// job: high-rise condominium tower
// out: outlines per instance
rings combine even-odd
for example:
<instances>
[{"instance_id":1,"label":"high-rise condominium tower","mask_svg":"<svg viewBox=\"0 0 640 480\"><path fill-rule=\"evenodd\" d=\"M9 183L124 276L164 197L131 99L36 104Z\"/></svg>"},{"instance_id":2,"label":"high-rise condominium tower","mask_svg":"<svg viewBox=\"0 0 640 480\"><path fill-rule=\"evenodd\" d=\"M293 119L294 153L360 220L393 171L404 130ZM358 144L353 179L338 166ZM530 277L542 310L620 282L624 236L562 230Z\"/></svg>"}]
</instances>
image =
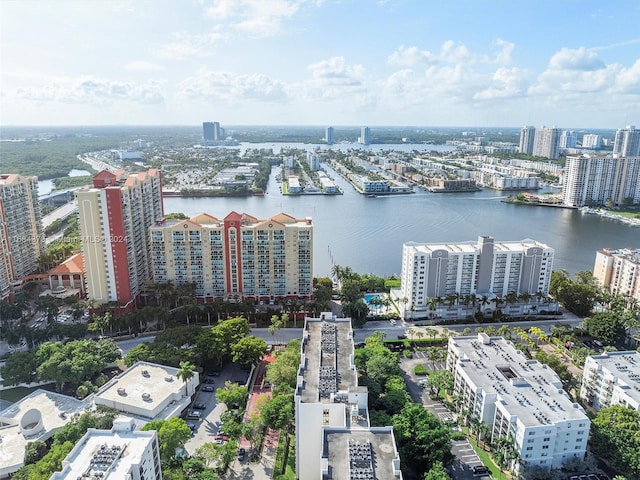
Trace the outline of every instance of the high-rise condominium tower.
<instances>
[{"instance_id":1,"label":"high-rise condominium tower","mask_svg":"<svg viewBox=\"0 0 640 480\"><path fill-rule=\"evenodd\" d=\"M361 127L361 134L358 140L358 143L366 145L370 144L370 128L368 127Z\"/></svg>"},{"instance_id":2,"label":"high-rise condominium tower","mask_svg":"<svg viewBox=\"0 0 640 480\"><path fill-rule=\"evenodd\" d=\"M563 189L563 203L570 206L603 205L608 202L618 205L628 202L634 204L640 203L640 157L601 157L579 156L567 156L565 167L565 179Z\"/></svg>"},{"instance_id":3,"label":"high-rise condominium tower","mask_svg":"<svg viewBox=\"0 0 640 480\"><path fill-rule=\"evenodd\" d=\"M548 128L543 126L543 127L535 129L535 134L533 150L533 155L553 159L557 159L559 156L559 149L561 130L554 127Z\"/></svg>"},{"instance_id":4,"label":"high-rise condominium tower","mask_svg":"<svg viewBox=\"0 0 640 480\"><path fill-rule=\"evenodd\" d=\"M330 126L326 128L325 139L325 140L328 145L332 145L334 142L334 131L333 127Z\"/></svg>"},{"instance_id":5,"label":"high-rise condominium tower","mask_svg":"<svg viewBox=\"0 0 640 480\"><path fill-rule=\"evenodd\" d=\"M15 174L0 174L0 301L10 297L12 282L16 281L21 277L32 273L38 268L37 260L42 254L44 245L41 215L38 200L37 177L25 177Z\"/></svg>"},{"instance_id":6,"label":"high-rise condominium tower","mask_svg":"<svg viewBox=\"0 0 640 480\"><path fill-rule=\"evenodd\" d=\"M521 130L520 135L519 148L519 152L522 153L531 155L533 152L535 133L535 127L531 126L524 126Z\"/></svg>"},{"instance_id":7,"label":"high-rise condominium tower","mask_svg":"<svg viewBox=\"0 0 640 480\"><path fill-rule=\"evenodd\" d=\"M151 270L149 228L163 218L163 208L160 171L151 168L149 171L127 176L122 172L113 173L106 171L99 172L93 179L93 187L77 191L76 196L78 204L80 228L86 274L86 288L88 297L98 303L116 302L121 305L128 305L136 299L146 281L152 279Z\"/></svg>"},{"instance_id":8,"label":"high-rise condominium tower","mask_svg":"<svg viewBox=\"0 0 640 480\"><path fill-rule=\"evenodd\" d=\"M630 125L622 129L617 130L614 142L613 155L619 157L625 157L640 156L640 130L636 129L635 126Z\"/></svg>"}]
</instances>

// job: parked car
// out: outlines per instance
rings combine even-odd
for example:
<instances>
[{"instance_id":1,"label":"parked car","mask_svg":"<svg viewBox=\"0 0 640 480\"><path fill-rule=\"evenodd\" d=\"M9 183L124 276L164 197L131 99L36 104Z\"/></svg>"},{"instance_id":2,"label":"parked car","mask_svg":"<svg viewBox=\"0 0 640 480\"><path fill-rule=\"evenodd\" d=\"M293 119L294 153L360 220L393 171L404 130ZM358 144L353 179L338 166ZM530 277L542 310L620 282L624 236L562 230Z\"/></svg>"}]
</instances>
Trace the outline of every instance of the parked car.
<instances>
[{"instance_id":1,"label":"parked car","mask_svg":"<svg viewBox=\"0 0 640 480\"><path fill-rule=\"evenodd\" d=\"M205 378L203 382L205 384L214 384L215 382L213 378Z\"/></svg>"},{"instance_id":2,"label":"parked car","mask_svg":"<svg viewBox=\"0 0 640 480\"><path fill-rule=\"evenodd\" d=\"M238 450L238 454L237 456L239 461L243 461L245 457L246 451L244 448L239 448Z\"/></svg>"},{"instance_id":3,"label":"parked car","mask_svg":"<svg viewBox=\"0 0 640 480\"><path fill-rule=\"evenodd\" d=\"M480 466L474 466L472 469L474 475L485 475L490 473L488 468L486 466L482 465Z\"/></svg>"},{"instance_id":4,"label":"parked car","mask_svg":"<svg viewBox=\"0 0 640 480\"><path fill-rule=\"evenodd\" d=\"M202 410L206 409L206 407L205 403L201 402L196 402L195 404L194 402L193 408L197 410Z\"/></svg>"},{"instance_id":5,"label":"parked car","mask_svg":"<svg viewBox=\"0 0 640 480\"><path fill-rule=\"evenodd\" d=\"M201 417L201 412L197 410L190 410L188 413L188 417L200 419Z\"/></svg>"},{"instance_id":6,"label":"parked car","mask_svg":"<svg viewBox=\"0 0 640 480\"><path fill-rule=\"evenodd\" d=\"M214 392L214 387L210 385L203 385L201 390L204 392Z\"/></svg>"}]
</instances>

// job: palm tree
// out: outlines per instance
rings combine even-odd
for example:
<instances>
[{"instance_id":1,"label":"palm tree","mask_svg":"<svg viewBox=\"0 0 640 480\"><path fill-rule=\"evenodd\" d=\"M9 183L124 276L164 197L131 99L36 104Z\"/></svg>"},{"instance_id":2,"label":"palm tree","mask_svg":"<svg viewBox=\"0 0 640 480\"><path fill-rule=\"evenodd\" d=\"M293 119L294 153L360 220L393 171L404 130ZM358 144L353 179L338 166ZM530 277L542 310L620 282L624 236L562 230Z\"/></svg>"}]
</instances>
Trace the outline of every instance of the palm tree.
<instances>
[{"instance_id":1,"label":"palm tree","mask_svg":"<svg viewBox=\"0 0 640 480\"><path fill-rule=\"evenodd\" d=\"M177 373L176 372L176 377L184 382L187 396L194 394L189 392L189 380L195 376L195 365L188 361L182 361L179 365L179 369Z\"/></svg>"}]
</instances>

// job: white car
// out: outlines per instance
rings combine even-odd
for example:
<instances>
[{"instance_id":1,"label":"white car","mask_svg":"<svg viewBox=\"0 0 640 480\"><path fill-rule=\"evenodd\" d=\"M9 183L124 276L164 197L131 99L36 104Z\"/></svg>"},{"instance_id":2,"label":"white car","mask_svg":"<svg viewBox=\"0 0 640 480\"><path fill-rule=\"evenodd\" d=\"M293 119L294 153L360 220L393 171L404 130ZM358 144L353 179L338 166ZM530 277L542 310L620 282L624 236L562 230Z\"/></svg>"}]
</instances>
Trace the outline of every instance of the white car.
<instances>
[{"instance_id":1,"label":"white car","mask_svg":"<svg viewBox=\"0 0 640 480\"><path fill-rule=\"evenodd\" d=\"M391 318L390 323L392 326L396 326L397 323L396 320L392 319Z\"/></svg>"}]
</instances>

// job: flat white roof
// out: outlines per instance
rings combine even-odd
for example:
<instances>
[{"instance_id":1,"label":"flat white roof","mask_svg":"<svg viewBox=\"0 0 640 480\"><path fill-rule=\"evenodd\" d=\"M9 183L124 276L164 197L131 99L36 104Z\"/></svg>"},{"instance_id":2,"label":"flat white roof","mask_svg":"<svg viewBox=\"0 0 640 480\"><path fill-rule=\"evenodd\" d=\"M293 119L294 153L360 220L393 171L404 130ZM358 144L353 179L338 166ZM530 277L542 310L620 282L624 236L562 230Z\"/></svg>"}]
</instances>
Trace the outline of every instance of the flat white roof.
<instances>
[{"instance_id":1,"label":"flat white roof","mask_svg":"<svg viewBox=\"0 0 640 480\"><path fill-rule=\"evenodd\" d=\"M59 429L66 425L74 414L83 412L91 407L91 402L82 401L60 394L41 389L38 389L21 400L0 412L0 477L14 472L23 465L25 447L28 442L38 440L47 440Z\"/></svg>"},{"instance_id":2,"label":"flat white roof","mask_svg":"<svg viewBox=\"0 0 640 480\"><path fill-rule=\"evenodd\" d=\"M524 426L546 425L571 420L588 419L587 415L579 405L573 402L563 389L561 380L551 368L534 360L529 360L509 342L502 337L489 337L485 333L477 336L459 337L451 337L449 347L459 356L455 367L458 372L466 377L471 384L487 393L493 393L497 395L505 409L512 415L517 416Z\"/></svg>"},{"instance_id":3,"label":"flat white roof","mask_svg":"<svg viewBox=\"0 0 640 480\"><path fill-rule=\"evenodd\" d=\"M599 368L608 373L616 379L616 386L628 396L640 404L640 354L636 351L620 351L605 353L601 355L588 356L585 362L585 367L588 367L591 362L597 364Z\"/></svg>"},{"instance_id":4,"label":"flat white roof","mask_svg":"<svg viewBox=\"0 0 640 480\"><path fill-rule=\"evenodd\" d=\"M119 431L90 429L63 461L63 470L52 475L51 480L75 480L81 478L88 480L121 480L126 478L132 467L140 464L146 449L150 448L156 433L155 431Z\"/></svg>"},{"instance_id":5,"label":"flat white roof","mask_svg":"<svg viewBox=\"0 0 640 480\"><path fill-rule=\"evenodd\" d=\"M445 250L451 253L480 253L478 246L478 241L470 241L450 243L435 243L431 244L412 242L407 242L403 245L407 247L413 247L415 250L427 253L431 253L438 250ZM532 247L539 247L545 249L551 248L546 245L533 239L525 239L518 241L494 241L494 253L505 252L521 252Z\"/></svg>"}]
</instances>

